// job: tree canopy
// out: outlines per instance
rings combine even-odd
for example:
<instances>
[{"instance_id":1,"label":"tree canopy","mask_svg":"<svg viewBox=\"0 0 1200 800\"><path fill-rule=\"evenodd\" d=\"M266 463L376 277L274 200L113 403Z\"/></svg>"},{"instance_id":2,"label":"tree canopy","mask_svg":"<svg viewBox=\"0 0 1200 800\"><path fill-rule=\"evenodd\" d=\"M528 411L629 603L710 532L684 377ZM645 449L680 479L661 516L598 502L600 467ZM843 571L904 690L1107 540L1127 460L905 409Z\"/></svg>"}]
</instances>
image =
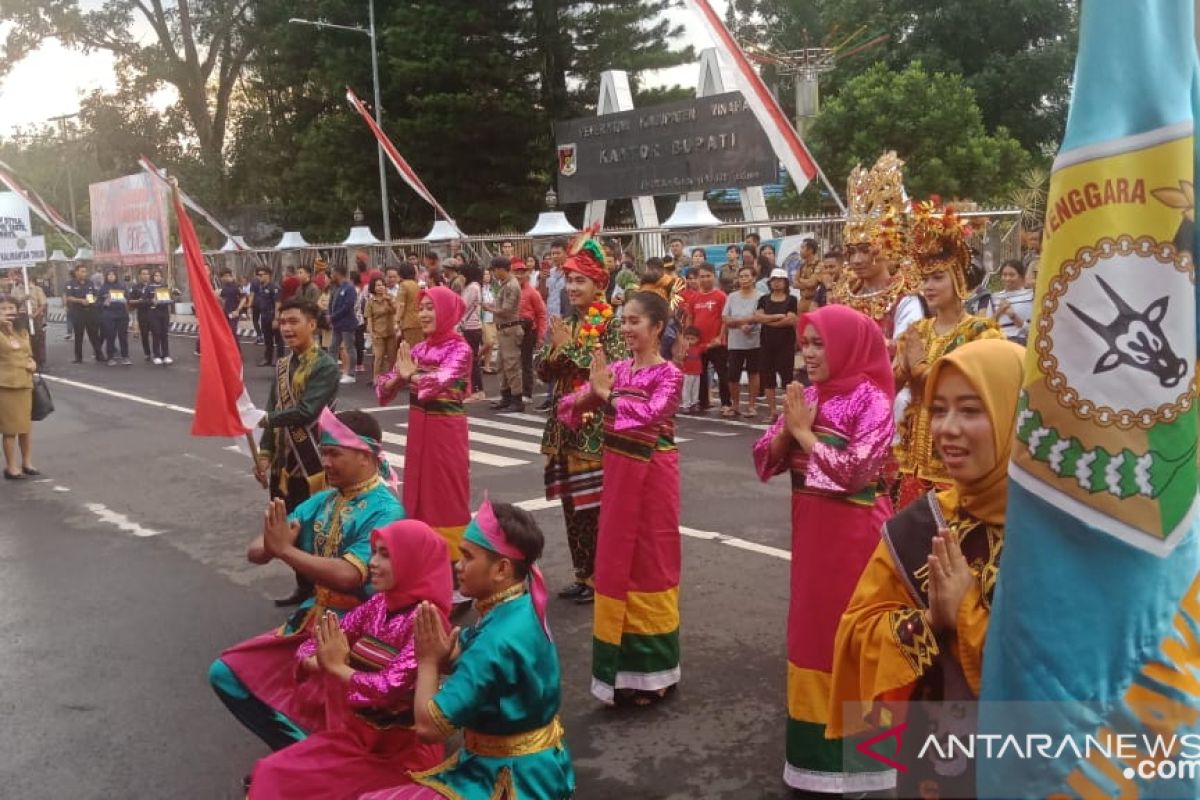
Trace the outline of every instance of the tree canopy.
<instances>
[{"instance_id":1,"label":"tree canopy","mask_svg":"<svg viewBox=\"0 0 1200 800\"><path fill-rule=\"evenodd\" d=\"M12 22L0 49L0 75L48 37L72 48L113 53L120 78L117 91L87 96L63 146L58 128L36 129L0 141L0 157L29 177L57 207L68 208L64 157L70 158L81 221L86 229L86 183L134 172L143 153L181 178L191 194L256 242L267 240L286 227L329 241L344 234L356 206L377 233L382 229L374 139L343 99L347 85L373 107L369 42L361 33L288 24L293 17L366 27L366 4L360 0L85 0L7 0L0 9L0 22ZM461 226L472 231L521 228L533 218L555 176L553 122L593 111L601 71L626 69L639 106L688 94L691 88L646 87L646 72L693 61L682 27L666 14L673 0L375 0L384 129ZM727 20L740 40L778 51L889 34L888 42L844 59L822 81L823 110L810 136L812 149L836 186L857 161L869 162L890 146L907 158L910 190L983 200L1001 198L1027 164L1042 160L1061 135L1075 35L1076 5L1068 0L966 0L949 6L926 0L730 0ZM398 235L423 235L433 215L388 166L389 216ZM767 83L785 90L791 79L766 66ZM176 99L164 111L155 103L166 87ZM792 92L780 92L786 109Z\"/></svg>"}]
</instances>

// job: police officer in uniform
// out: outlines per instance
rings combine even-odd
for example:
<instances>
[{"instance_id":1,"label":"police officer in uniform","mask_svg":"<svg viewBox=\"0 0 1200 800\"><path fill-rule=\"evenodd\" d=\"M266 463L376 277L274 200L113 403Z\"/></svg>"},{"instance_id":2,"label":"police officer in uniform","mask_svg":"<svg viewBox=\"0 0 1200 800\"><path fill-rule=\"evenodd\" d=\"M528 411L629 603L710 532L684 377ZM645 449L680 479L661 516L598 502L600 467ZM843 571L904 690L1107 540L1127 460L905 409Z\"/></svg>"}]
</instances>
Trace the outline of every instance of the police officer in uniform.
<instances>
[{"instance_id":1,"label":"police officer in uniform","mask_svg":"<svg viewBox=\"0 0 1200 800\"><path fill-rule=\"evenodd\" d=\"M279 286L272 282L272 274L270 269L261 265L256 271L258 284L252 288L253 309L259 319L265 347L264 357L259 366L274 366L276 352L282 353L283 345L278 328L277 317L277 310L281 300L281 291Z\"/></svg>"},{"instance_id":2,"label":"police officer in uniform","mask_svg":"<svg viewBox=\"0 0 1200 800\"><path fill-rule=\"evenodd\" d=\"M99 294L88 275L88 265L80 264L75 267L72 279L65 286L64 299L67 304L68 318L73 332L75 356L74 363L82 363L83 355L83 338L85 330L93 351L95 360L99 362L106 361L101 349L100 329Z\"/></svg>"}]
</instances>

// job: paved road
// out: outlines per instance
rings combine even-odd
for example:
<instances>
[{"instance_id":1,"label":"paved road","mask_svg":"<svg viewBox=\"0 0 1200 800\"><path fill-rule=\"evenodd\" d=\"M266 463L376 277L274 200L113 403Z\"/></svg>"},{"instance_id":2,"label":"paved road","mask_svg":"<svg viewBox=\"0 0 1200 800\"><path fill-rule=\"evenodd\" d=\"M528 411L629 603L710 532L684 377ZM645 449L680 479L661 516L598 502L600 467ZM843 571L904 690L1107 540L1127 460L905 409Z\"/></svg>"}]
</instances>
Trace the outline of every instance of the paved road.
<instances>
[{"instance_id":1,"label":"paved road","mask_svg":"<svg viewBox=\"0 0 1200 800\"><path fill-rule=\"evenodd\" d=\"M268 629L283 617L267 599L287 591L291 574L279 565L251 566L242 556L266 497L249 475L250 459L229 440L191 438L188 425L197 371L188 338L172 339L177 361L173 367L72 365L60 327L51 327L51 373L57 412L35 428L37 460L46 478L0 486L0 583L8 595L0 611L0 785L5 796L28 798L240 797L240 778L266 750L228 715L206 686L206 665L223 646ZM780 798L783 749L788 501L787 482L761 486L751 471L749 449L762 427L707 419L680 418L684 503L683 682L673 698L652 710L606 710L589 695L590 608L552 601L551 617L563 665L564 721L578 776L580 798ZM552 589L567 581L569 564L560 512L542 500L538 415L497 414L477 405L470 408L473 502L487 489L496 500L523 503L535 513L547 536L545 568ZM395 456L402 456L407 411L395 408L377 411ZM342 388L340 408L376 406L366 384ZM247 367L250 393L265 400L271 370ZM246 362L258 360L258 348L245 345Z\"/></svg>"}]
</instances>

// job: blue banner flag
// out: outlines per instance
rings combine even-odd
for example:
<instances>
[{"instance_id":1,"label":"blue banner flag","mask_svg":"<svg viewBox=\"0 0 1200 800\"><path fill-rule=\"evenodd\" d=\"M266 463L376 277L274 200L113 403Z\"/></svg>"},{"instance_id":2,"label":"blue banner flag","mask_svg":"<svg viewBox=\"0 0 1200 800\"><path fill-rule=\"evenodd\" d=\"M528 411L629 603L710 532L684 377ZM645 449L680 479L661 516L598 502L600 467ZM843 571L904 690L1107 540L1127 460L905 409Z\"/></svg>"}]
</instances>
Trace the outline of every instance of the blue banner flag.
<instances>
[{"instance_id":1,"label":"blue banner flag","mask_svg":"<svg viewBox=\"0 0 1200 800\"><path fill-rule=\"evenodd\" d=\"M1003 758L978 764L979 794L985 797L1200 797L1200 781L1165 763L1186 756L1183 737L1200 733L1200 556L1197 544L1197 298L1194 266L1197 60L1192 0L1086 0L1081 5L1079 50L1066 134L1052 172L1027 361L1012 462L1005 544L985 655L980 714L980 733L1088 737L1114 746L1057 749L1054 758Z\"/></svg>"}]
</instances>

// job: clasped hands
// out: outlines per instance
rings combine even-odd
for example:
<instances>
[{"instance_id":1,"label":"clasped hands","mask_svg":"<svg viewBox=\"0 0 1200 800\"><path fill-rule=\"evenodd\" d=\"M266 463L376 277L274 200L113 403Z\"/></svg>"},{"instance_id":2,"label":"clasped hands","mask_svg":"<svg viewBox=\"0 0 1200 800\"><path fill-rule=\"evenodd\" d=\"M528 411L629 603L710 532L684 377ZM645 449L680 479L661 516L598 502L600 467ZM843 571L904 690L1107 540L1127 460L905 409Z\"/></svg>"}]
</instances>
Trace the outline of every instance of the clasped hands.
<instances>
[{"instance_id":1,"label":"clasped hands","mask_svg":"<svg viewBox=\"0 0 1200 800\"><path fill-rule=\"evenodd\" d=\"M956 630L958 613L967 594L976 579L962 552L957 532L941 528L932 541L932 551L927 560L929 574L928 595L929 607L926 613L927 622L937 634L953 634Z\"/></svg>"},{"instance_id":2,"label":"clasped hands","mask_svg":"<svg viewBox=\"0 0 1200 800\"><path fill-rule=\"evenodd\" d=\"M300 525L296 522L289 522L286 507L284 501L278 497L270 501L265 512L262 536L264 553L271 558L277 558L281 556L290 548L294 546L300 531Z\"/></svg>"}]
</instances>

